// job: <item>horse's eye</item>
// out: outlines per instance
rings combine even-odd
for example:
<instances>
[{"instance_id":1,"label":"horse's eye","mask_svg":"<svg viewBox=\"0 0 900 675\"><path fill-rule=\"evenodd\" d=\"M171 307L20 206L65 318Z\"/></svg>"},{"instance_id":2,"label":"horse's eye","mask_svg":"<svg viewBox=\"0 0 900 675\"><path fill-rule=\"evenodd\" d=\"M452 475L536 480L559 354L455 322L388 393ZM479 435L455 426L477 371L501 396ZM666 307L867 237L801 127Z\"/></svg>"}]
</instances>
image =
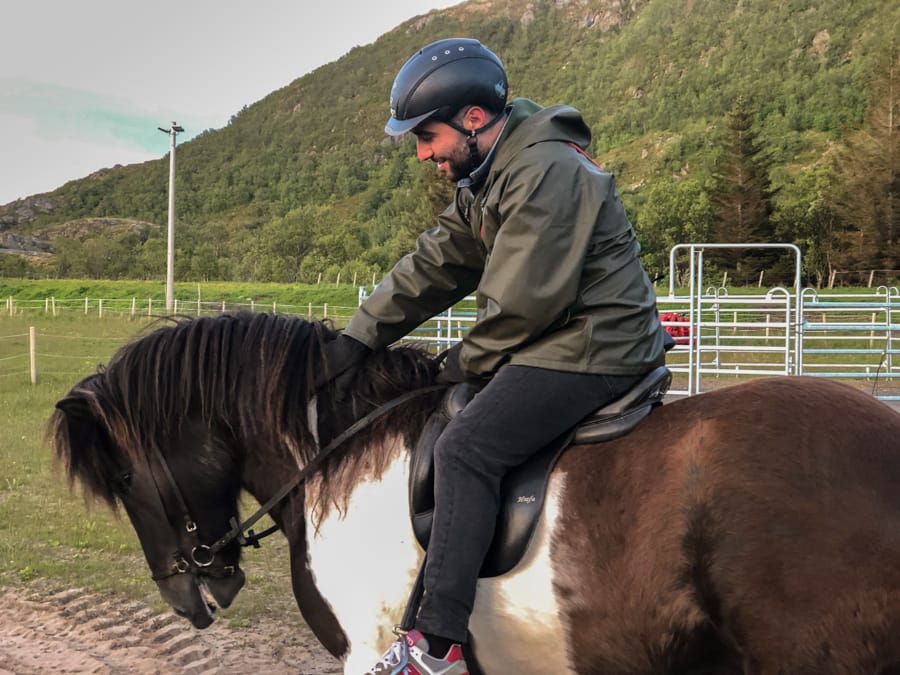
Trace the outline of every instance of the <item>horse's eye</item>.
<instances>
[{"instance_id":1,"label":"horse's eye","mask_svg":"<svg viewBox=\"0 0 900 675\"><path fill-rule=\"evenodd\" d=\"M121 491L126 492L130 488L132 480L133 475L131 471L125 471L119 475L117 482Z\"/></svg>"}]
</instances>

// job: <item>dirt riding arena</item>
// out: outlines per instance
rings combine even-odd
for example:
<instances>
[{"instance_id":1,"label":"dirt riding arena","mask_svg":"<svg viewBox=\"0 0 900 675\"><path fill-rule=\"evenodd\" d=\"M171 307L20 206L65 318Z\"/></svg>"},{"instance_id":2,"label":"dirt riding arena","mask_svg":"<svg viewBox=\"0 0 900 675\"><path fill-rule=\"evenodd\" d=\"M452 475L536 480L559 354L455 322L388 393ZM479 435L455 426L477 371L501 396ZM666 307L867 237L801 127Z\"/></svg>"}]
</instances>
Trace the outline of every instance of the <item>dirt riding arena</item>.
<instances>
[{"instance_id":1,"label":"dirt riding arena","mask_svg":"<svg viewBox=\"0 0 900 675\"><path fill-rule=\"evenodd\" d=\"M0 592L0 675L24 675L52 673L137 674L187 673L196 674L233 674L248 673L322 675L342 672L338 662L325 652L305 626L254 625L250 627L228 628L221 620L205 631L194 630L186 621L171 614L159 614L136 602L115 602L98 595L87 595L76 590L56 591L32 587L23 593Z\"/></svg>"}]
</instances>

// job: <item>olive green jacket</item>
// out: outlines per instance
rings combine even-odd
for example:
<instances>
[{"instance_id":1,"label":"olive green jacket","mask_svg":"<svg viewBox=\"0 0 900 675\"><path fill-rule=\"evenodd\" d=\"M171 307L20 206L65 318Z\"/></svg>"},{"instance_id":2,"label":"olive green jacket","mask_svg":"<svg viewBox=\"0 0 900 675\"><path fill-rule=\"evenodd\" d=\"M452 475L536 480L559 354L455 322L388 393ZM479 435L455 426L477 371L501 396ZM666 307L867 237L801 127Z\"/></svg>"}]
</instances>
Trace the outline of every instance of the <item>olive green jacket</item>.
<instances>
[{"instance_id":1,"label":"olive green jacket","mask_svg":"<svg viewBox=\"0 0 900 675\"><path fill-rule=\"evenodd\" d=\"M586 148L591 134L579 112L567 105L543 108L525 98L513 101L507 122L486 162L458 186L454 202L438 217L436 225L419 236L416 250L400 260L353 316L344 333L376 349L383 348L474 291L477 295L477 320L463 339L459 365L471 376L489 375L506 362L564 371L622 375L641 374L664 362L663 333L656 307L654 290L638 259L640 248L610 173L605 173L575 147Z\"/></svg>"}]
</instances>

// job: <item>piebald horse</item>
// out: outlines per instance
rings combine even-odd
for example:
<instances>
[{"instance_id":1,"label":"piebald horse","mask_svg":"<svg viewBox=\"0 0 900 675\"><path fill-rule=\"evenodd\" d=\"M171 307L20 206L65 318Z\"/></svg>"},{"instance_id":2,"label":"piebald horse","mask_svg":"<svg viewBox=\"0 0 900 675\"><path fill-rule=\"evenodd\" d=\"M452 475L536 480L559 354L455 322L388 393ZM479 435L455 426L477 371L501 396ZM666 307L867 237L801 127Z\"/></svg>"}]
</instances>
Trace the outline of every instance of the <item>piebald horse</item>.
<instances>
[{"instance_id":1,"label":"piebald horse","mask_svg":"<svg viewBox=\"0 0 900 675\"><path fill-rule=\"evenodd\" d=\"M480 580L470 627L473 666L490 675L633 673L900 673L900 416L883 403L849 386L817 378L791 377L750 381L662 405L627 436L601 444L572 446L561 456L550 476L542 515L523 559L508 574ZM215 605L229 606L243 584L239 542L227 537L242 489L264 504L305 467L313 469L269 511L290 545L293 589L302 615L321 642L354 675L369 669L391 642L423 556L411 529L407 486L412 447L442 393L433 389L436 361L419 349L400 347L374 354L356 371L352 395L339 400L326 387L311 401L316 374L324 367L322 345L337 335L327 324L258 313L171 321L118 350L108 365L82 380L59 403L48 428L71 479L111 505L121 504L132 522L162 597L197 628L213 622ZM376 406L418 389L422 391L349 438L323 461L315 459L321 448Z\"/></svg>"}]
</instances>

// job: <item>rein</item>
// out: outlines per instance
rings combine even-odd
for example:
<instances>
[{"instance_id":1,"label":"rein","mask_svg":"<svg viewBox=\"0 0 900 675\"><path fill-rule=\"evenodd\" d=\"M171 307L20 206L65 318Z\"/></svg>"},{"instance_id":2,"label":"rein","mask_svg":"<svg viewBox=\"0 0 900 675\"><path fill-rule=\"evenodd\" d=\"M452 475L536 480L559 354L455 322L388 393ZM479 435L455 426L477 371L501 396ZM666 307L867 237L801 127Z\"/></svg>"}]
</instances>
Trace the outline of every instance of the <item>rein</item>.
<instances>
[{"instance_id":1,"label":"rein","mask_svg":"<svg viewBox=\"0 0 900 675\"><path fill-rule=\"evenodd\" d=\"M248 529L266 514L299 485L348 439L373 422L397 407L417 397L447 387L439 384L425 387L408 392L381 405L355 422L336 437L324 448L291 480L280 489L250 517L240 524L234 515L229 521L231 528L224 536L211 545L200 543L196 533L197 527L195 520L191 517L186 501L162 452L157 447L156 457L173 492L187 532L195 542L188 561L181 553L176 552L173 565L165 572L152 571L152 579L156 581L188 572L214 577L234 574L234 568L228 565L220 570L211 568L217 553L236 539L241 546L252 546L259 549L259 540L277 531L279 527L275 524L258 534ZM158 485L157 492L164 511L168 511Z\"/></svg>"},{"instance_id":2,"label":"rein","mask_svg":"<svg viewBox=\"0 0 900 675\"><path fill-rule=\"evenodd\" d=\"M329 443L293 478L280 489L251 516L241 523L233 516L228 523L233 527L223 537L210 546L202 545L211 558L232 541L236 540L243 546L259 547L259 540L277 531L279 527L275 525L258 534L248 529L269 512L294 489L302 483L314 471L338 448L347 440L366 427L395 408L422 395L446 388L446 385L439 384L425 387L408 392L381 405L351 425ZM248 530L247 535L242 534Z\"/></svg>"}]
</instances>

